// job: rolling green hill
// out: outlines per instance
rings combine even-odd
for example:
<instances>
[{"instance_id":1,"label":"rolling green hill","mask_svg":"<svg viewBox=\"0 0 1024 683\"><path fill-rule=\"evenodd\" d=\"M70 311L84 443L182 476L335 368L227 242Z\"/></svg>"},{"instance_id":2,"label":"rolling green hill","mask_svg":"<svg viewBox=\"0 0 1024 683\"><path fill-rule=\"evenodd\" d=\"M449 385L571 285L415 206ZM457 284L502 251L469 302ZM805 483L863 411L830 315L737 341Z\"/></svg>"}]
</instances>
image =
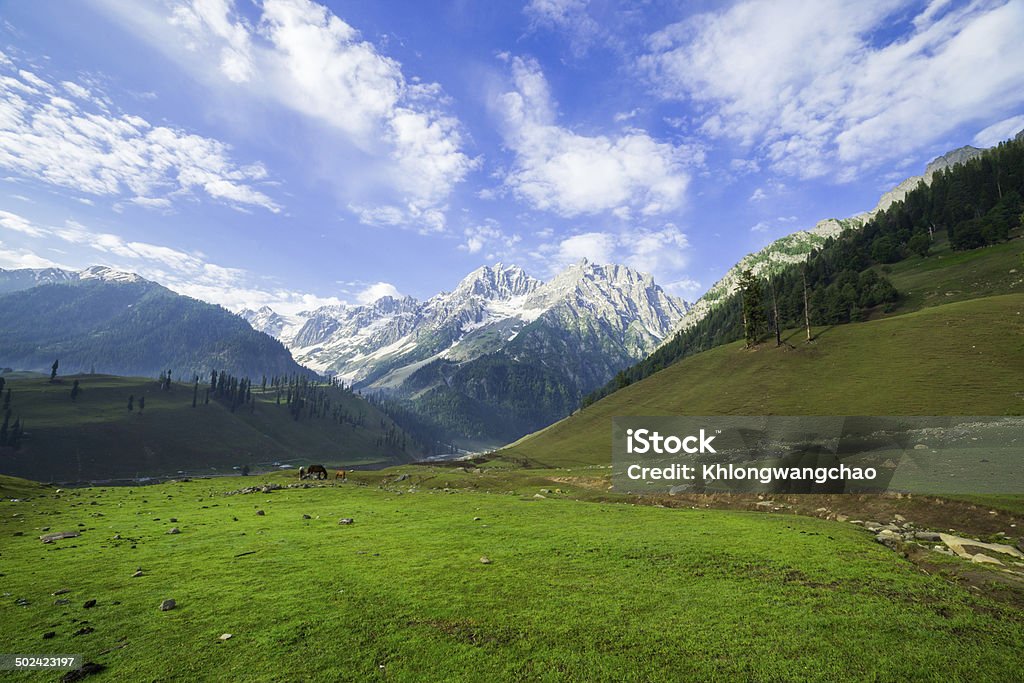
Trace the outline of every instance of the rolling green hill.
<instances>
[{"instance_id":1,"label":"rolling green hill","mask_svg":"<svg viewBox=\"0 0 1024 683\"><path fill-rule=\"evenodd\" d=\"M212 397L206 405L204 385L199 388L196 408L192 408L193 386L174 383L165 392L156 380L98 375L70 376L53 385L46 376L27 377L22 373L7 376L6 387L11 390L11 422L20 417L27 431L19 449L0 448L0 472L45 481L69 481L175 475L180 471L194 473L231 472L233 467L270 468L274 463L348 465L392 464L410 461L419 449L391 419L357 395L328 386L323 393L332 403L322 416L303 415L294 419L283 394L278 406L276 392L253 387L253 403L238 406L233 413L229 403ZM81 392L75 401L70 400L72 381L79 379ZM134 397L134 410L127 410L129 395ZM137 408L141 397L146 398L143 412Z\"/></svg>"},{"instance_id":2,"label":"rolling green hill","mask_svg":"<svg viewBox=\"0 0 1024 683\"><path fill-rule=\"evenodd\" d=\"M550 466L610 463L611 454L611 417L627 415L800 415L985 415L1024 414L1024 294L1009 294L930 307L905 315L814 330L818 341L804 344L802 329L784 334L792 346L765 344L748 351L739 341L692 356L616 392L568 418L498 451L502 456Z\"/></svg>"}]
</instances>

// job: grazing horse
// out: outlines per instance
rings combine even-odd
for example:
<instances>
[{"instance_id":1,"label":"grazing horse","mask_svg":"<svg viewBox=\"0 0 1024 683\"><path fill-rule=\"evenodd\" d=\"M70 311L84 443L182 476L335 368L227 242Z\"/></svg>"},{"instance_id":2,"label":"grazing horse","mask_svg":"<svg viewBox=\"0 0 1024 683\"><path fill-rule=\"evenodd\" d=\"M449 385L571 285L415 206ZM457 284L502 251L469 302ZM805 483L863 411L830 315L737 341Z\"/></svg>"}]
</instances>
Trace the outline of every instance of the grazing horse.
<instances>
[{"instance_id":1,"label":"grazing horse","mask_svg":"<svg viewBox=\"0 0 1024 683\"><path fill-rule=\"evenodd\" d=\"M306 470L307 476L311 477L315 476L318 479L324 480L328 478L328 473L326 469L323 465L318 464L314 465L310 465Z\"/></svg>"},{"instance_id":2,"label":"grazing horse","mask_svg":"<svg viewBox=\"0 0 1024 683\"><path fill-rule=\"evenodd\" d=\"M305 479L307 475L306 471L304 467L300 467L298 471L298 475L300 479Z\"/></svg>"},{"instance_id":3,"label":"grazing horse","mask_svg":"<svg viewBox=\"0 0 1024 683\"><path fill-rule=\"evenodd\" d=\"M347 473L344 469L340 469L336 471L335 480L341 479L343 483L347 481Z\"/></svg>"}]
</instances>

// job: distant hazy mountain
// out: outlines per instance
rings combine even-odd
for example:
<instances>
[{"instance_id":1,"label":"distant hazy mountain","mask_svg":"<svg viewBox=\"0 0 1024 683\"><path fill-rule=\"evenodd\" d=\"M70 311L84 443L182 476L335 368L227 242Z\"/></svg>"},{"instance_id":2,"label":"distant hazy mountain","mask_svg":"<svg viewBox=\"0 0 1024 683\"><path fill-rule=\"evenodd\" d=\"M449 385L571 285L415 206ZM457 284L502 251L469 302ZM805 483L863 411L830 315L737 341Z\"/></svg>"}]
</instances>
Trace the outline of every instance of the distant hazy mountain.
<instances>
[{"instance_id":1,"label":"distant hazy mountain","mask_svg":"<svg viewBox=\"0 0 1024 683\"><path fill-rule=\"evenodd\" d=\"M333 374L362 388L409 400L418 411L466 438L495 443L543 426L575 409L582 395L607 381L616 372L650 353L675 326L686 310L686 303L664 292L650 276L623 266L603 266L582 260L546 283L530 276L517 266L485 266L469 274L452 292L443 292L423 302L410 298L385 297L365 306L328 306L288 321L269 309L242 312L256 329L267 331L287 343L297 361L318 371Z\"/></svg>"},{"instance_id":2,"label":"distant hazy mountain","mask_svg":"<svg viewBox=\"0 0 1024 683\"><path fill-rule=\"evenodd\" d=\"M60 373L95 371L126 375L154 376L169 368L176 379L188 379L193 373L206 377L212 369L224 370L241 377L308 372L297 365L279 341L256 331L224 308L179 295L136 275L98 266L77 272L49 269L0 270L0 295L0 365L21 369L48 371L55 358L60 360Z\"/></svg>"}]
</instances>

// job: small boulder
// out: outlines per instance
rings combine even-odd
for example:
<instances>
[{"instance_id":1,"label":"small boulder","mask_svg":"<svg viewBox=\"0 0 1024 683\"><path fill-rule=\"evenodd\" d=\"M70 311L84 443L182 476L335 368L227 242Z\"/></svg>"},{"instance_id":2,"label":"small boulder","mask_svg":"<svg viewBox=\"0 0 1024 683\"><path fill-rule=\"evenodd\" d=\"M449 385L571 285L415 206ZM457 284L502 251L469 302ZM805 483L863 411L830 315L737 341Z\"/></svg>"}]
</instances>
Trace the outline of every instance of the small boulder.
<instances>
[{"instance_id":1,"label":"small boulder","mask_svg":"<svg viewBox=\"0 0 1024 683\"><path fill-rule=\"evenodd\" d=\"M60 680L63 683L73 683L82 680L88 676L100 672L105 668L104 665L91 662L87 662L77 669L69 671L62 676Z\"/></svg>"},{"instance_id":2,"label":"small boulder","mask_svg":"<svg viewBox=\"0 0 1024 683\"><path fill-rule=\"evenodd\" d=\"M987 555L981 553L977 553L972 556L971 561L975 563L992 564L1004 566L1004 563L999 560Z\"/></svg>"},{"instance_id":3,"label":"small boulder","mask_svg":"<svg viewBox=\"0 0 1024 683\"><path fill-rule=\"evenodd\" d=\"M480 559L480 563L485 565L489 565L493 563L491 559L483 555Z\"/></svg>"},{"instance_id":4,"label":"small boulder","mask_svg":"<svg viewBox=\"0 0 1024 683\"><path fill-rule=\"evenodd\" d=\"M311 519L311 516L307 514L303 514L302 517L302 519L307 520Z\"/></svg>"},{"instance_id":5,"label":"small boulder","mask_svg":"<svg viewBox=\"0 0 1024 683\"><path fill-rule=\"evenodd\" d=\"M256 511L256 515L259 516L265 516L265 511L261 509Z\"/></svg>"},{"instance_id":6,"label":"small boulder","mask_svg":"<svg viewBox=\"0 0 1024 683\"><path fill-rule=\"evenodd\" d=\"M165 533L169 534L167 535L172 535L179 534L181 533L180 529L176 527L173 527Z\"/></svg>"},{"instance_id":7,"label":"small boulder","mask_svg":"<svg viewBox=\"0 0 1024 683\"><path fill-rule=\"evenodd\" d=\"M64 588L56 590L52 594L53 596L57 596L65 594L70 592L72 591L68 588Z\"/></svg>"},{"instance_id":8,"label":"small boulder","mask_svg":"<svg viewBox=\"0 0 1024 683\"><path fill-rule=\"evenodd\" d=\"M350 525L354 523L354 519L350 518L343 518L338 521L339 525Z\"/></svg>"},{"instance_id":9,"label":"small boulder","mask_svg":"<svg viewBox=\"0 0 1024 683\"><path fill-rule=\"evenodd\" d=\"M176 601L173 599L166 599L161 602L160 607L160 611L168 611L173 610L176 606Z\"/></svg>"},{"instance_id":10,"label":"small boulder","mask_svg":"<svg viewBox=\"0 0 1024 683\"><path fill-rule=\"evenodd\" d=\"M42 638L45 639L50 639L56 636L56 632L52 631L49 631L42 634Z\"/></svg>"},{"instance_id":11,"label":"small boulder","mask_svg":"<svg viewBox=\"0 0 1024 683\"><path fill-rule=\"evenodd\" d=\"M132 574L132 577L135 578L141 577L144 575L142 570L138 570Z\"/></svg>"},{"instance_id":12,"label":"small boulder","mask_svg":"<svg viewBox=\"0 0 1024 683\"><path fill-rule=\"evenodd\" d=\"M179 519L171 517L169 520L170 523L177 523Z\"/></svg>"},{"instance_id":13,"label":"small boulder","mask_svg":"<svg viewBox=\"0 0 1024 683\"><path fill-rule=\"evenodd\" d=\"M224 633L220 635L218 639L221 641L226 641L232 638L234 634L228 633Z\"/></svg>"},{"instance_id":14,"label":"small boulder","mask_svg":"<svg viewBox=\"0 0 1024 683\"><path fill-rule=\"evenodd\" d=\"M53 604L56 606L70 604L70 600L66 599L56 599Z\"/></svg>"},{"instance_id":15,"label":"small boulder","mask_svg":"<svg viewBox=\"0 0 1024 683\"><path fill-rule=\"evenodd\" d=\"M93 607L97 604L97 600L95 599L91 599L86 601L83 605L83 609L88 609Z\"/></svg>"}]
</instances>

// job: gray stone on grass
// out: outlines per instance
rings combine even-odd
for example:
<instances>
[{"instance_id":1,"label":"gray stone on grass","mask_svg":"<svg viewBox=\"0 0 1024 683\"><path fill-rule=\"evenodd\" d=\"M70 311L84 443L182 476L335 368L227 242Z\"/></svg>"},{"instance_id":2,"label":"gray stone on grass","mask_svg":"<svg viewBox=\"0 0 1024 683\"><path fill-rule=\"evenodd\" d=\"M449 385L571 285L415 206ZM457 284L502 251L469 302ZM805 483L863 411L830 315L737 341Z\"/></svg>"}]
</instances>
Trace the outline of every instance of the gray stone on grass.
<instances>
[{"instance_id":1,"label":"gray stone on grass","mask_svg":"<svg viewBox=\"0 0 1024 683\"><path fill-rule=\"evenodd\" d=\"M160 607L160 611L170 611L176 607L176 601L173 599L166 599L161 602Z\"/></svg>"}]
</instances>

